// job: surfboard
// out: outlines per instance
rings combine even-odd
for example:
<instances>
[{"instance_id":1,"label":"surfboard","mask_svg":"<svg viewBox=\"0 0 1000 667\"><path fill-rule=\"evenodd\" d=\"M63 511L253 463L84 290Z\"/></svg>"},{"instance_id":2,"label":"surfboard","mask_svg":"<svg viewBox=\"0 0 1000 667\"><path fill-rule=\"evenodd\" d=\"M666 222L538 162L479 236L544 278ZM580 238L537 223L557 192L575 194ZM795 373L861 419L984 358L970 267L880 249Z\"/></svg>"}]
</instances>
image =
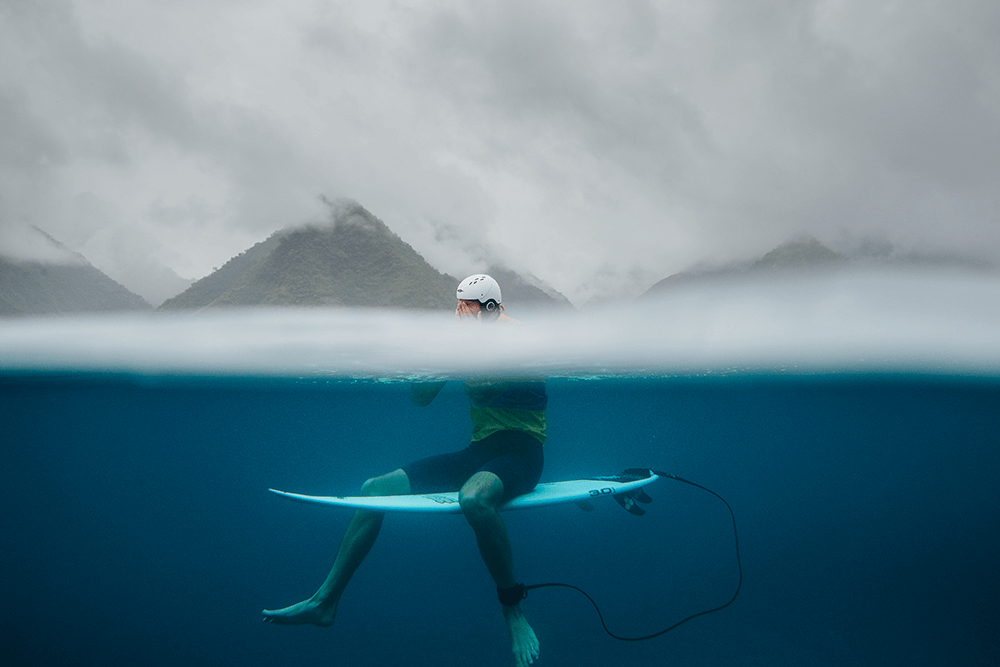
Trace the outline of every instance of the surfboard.
<instances>
[{"instance_id":1,"label":"surfboard","mask_svg":"<svg viewBox=\"0 0 1000 667\"><path fill-rule=\"evenodd\" d=\"M529 493L515 497L500 506L500 510L526 509L561 503L587 501L603 497L609 498L639 489L657 480L659 476L647 470L648 476L640 477L634 473L566 481L540 483ZM322 505L379 511L457 513L461 512L457 492L384 496L313 496L268 489L274 493L294 501Z\"/></svg>"}]
</instances>

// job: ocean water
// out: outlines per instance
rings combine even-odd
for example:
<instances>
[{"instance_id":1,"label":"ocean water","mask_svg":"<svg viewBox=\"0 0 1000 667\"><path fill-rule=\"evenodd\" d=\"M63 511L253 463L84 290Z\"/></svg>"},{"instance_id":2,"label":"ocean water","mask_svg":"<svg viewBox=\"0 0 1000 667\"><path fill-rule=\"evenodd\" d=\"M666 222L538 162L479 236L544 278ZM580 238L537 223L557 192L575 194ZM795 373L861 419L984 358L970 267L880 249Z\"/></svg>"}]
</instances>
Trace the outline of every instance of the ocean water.
<instances>
[{"instance_id":1,"label":"ocean water","mask_svg":"<svg viewBox=\"0 0 1000 667\"><path fill-rule=\"evenodd\" d=\"M260 611L305 599L323 578L350 513L290 503L267 492L268 486L310 493L351 493L365 478L429 453L462 447L468 436L467 402L457 382L423 410L410 404L405 383L240 378L21 374L0 381L0 410L5 444L0 476L3 591L1 634L5 664L244 664L391 665L510 664L499 607L469 530L460 517L389 516L374 550L347 591L334 628L285 628L260 623ZM546 481L609 473L635 466L662 469L711 488L728 500L737 516L744 574L743 590L733 605L648 642L624 645L605 636L589 603L573 591L534 590L523 605L542 641L542 664L646 664L657 658L675 664L863 664L994 665L1000 660L998 475L1000 471L1000 382L971 378L834 374L802 377L550 379ZM633 517L608 500L588 514L571 505L506 514L521 578L527 583L564 582L582 587L596 599L616 635L647 634L728 600L737 582L729 513L714 497L668 479L653 484L647 516Z\"/></svg>"},{"instance_id":2,"label":"ocean water","mask_svg":"<svg viewBox=\"0 0 1000 667\"><path fill-rule=\"evenodd\" d=\"M418 409L409 401L409 380L437 373L457 380L472 372L546 375L549 398L545 481L610 474L635 466L661 469L710 488L730 502L737 520L743 582L734 604L647 642L624 643L605 636L593 607L575 591L551 588L532 591L522 605L542 644L539 665L1000 665L1000 376L996 371L996 316L985 310L917 338L863 312L830 345L822 318L794 334L797 344L760 353L779 333L756 320L726 339L733 327L716 312L698 336L658 323L654 333L633 322L622 328L645 348L625 354L613 328L577 340L580 320L508 340L483 339L481 330L418 320L395 326L393 316L284 312L193 316L14 321L0 325L0 600L0 652L8 665L512 665L499 605L467 524L458 516L387 516L379 541L343 597L333 628L282 627L261 623L260 609L281 607L309 597L327 573L350 512L289 502L266 491L270 487L305 493L349 495L367 478L419 457L465 447L471 426L461 382L451 382L430 406ZM730 599L738 582L734 535L726 505L700 490L665 478L652 484L647 515L633 517L609 499L587 514L572 504L506 514L519 578L527 584L563 581L588 591L617 635L647 635ZM441 346L413 348L412 339L444 341ZM894 310L893 324L911 316Z\"/></svg>"}]
</instances>

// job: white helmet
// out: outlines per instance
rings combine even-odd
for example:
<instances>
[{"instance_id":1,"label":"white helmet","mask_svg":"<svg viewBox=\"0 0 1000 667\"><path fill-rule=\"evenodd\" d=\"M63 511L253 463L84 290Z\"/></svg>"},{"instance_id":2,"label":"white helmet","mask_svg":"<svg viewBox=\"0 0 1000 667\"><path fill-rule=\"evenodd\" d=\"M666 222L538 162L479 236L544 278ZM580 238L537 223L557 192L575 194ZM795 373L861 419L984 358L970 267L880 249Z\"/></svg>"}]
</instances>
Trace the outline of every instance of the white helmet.
<instances>
[{"instance_id":1,"label":"white helmet","mask_svg":"<svg viewBox=\"0 0 1000 667\"><path fill-rule=\"evenodd\" d=\"M483 274L475 274L464 279L457 288L457 300L477 301L491 311L501 304L501 291L498 283L490 276Z\"/></svg>"}]
</instances>

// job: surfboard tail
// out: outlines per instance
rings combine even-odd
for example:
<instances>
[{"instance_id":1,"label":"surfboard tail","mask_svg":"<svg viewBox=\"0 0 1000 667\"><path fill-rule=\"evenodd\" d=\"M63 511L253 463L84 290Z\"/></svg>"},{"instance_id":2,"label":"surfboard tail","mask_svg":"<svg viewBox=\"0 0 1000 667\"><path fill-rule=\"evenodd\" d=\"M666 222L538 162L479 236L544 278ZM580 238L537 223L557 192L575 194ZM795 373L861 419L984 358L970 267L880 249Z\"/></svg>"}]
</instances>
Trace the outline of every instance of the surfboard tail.
<instances>
[{"instance_id":1,"label":"surfboard tail","mask_svg":"<svg viewBox=\"0 0 1000 667\"><path fill-rule=\"evenodd\" d=\"M618 494L613 496L620 506L628 512L636 516L643 516L647 511L638 505L639 503L646 504L651 503L652 499L641 486L624 493ZM655 474L652 470L648 469L633 468L625 470L621 473L620 477L626 479L647 479Z\"/></svg>"}]
</instances>

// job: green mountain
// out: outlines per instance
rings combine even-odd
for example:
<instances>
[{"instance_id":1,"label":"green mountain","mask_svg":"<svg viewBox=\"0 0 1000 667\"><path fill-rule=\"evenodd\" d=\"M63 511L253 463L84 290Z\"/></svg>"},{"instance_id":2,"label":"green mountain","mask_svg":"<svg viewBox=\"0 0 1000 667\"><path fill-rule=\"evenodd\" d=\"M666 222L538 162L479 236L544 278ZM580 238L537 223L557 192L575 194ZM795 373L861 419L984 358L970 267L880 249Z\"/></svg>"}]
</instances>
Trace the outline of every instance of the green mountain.
<instances>
[{"instance_id":1,"label":"green mountain","mask_svg":"<svg viewBox=\"0 0 1000 667\"><path fill-rule=\"evenodd\" d=\"M724 267L702 270L692 270L674 274L656 283L637 299L642 300L658 297L679 286L697 283L709 283L719 281L737 280L783 272L824 269L833 267L845 261L845 257L828 248L813 237L803 237L788 242L767 253L756 261L728 265Z\"/></svg>"},{"instance_id":2,"label":"green mountain","mask_svg":"<svg viewBox=\"0 0 1000 667\"><path fill-rule=\"evenodd\" d=\"M277 231L266 240L239 254L208 276L195 282L188 288L178 295L166 300L160 305L158 309L194 309L208 306L240 284L257 265L264 261L271 252L281 241L283 235Z\"/></svg>"},{"instance_id":3,"label":"green mountain","mask_svg":"<svg viewBox=\"0 0 1000 667\"><path fill-rule=\"evenodd\" d=\"M151 306L141 297L131 292L96 268L80 255L70 251L40 230L36 230L40 236L36 240L46 246L65 261L33 261L0 256L0 316L11 316L82 313L141 310L151 310Z\"/></svg>"},{"instance_id":4,"label":"green mountain","mask_svg":"<svg viewBox=\"0 0 1000 667\"><path fill-rule=\"evenodd\" d=\"M196 282L186 291L162 304L161 310L233 306L335 306L449 309L454 307L457 279L437 271L381 221L355 202L339 200L327 202L330 212L330 223L282 230L236 257L207 277Z\"/></svg>"}]
</instances>

